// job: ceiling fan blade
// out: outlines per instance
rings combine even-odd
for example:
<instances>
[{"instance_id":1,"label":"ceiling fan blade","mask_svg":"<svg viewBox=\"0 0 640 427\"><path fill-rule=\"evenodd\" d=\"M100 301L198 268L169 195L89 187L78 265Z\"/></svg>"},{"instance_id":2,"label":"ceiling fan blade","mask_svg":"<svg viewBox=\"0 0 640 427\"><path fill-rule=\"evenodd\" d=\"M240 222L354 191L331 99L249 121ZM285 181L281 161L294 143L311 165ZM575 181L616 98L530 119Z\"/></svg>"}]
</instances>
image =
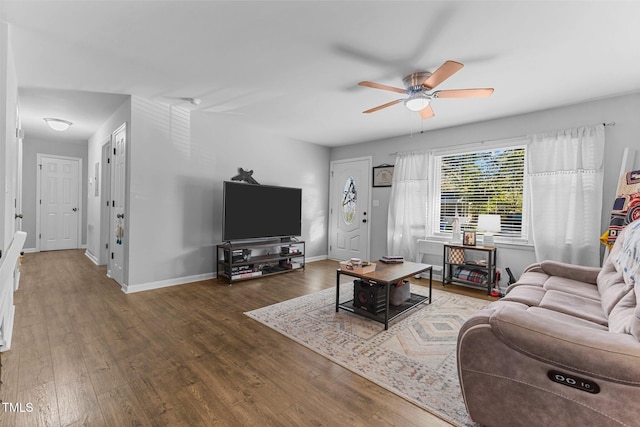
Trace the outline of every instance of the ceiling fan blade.
<instances>
[{"instance_id":1,"label":"ceiling fan blade","mask_svg":"<svg viewBox=\"0 0 640 427\"><path fill-rule=\"evenodd\" d=\"M419 111L419 113L422 119L428 119L434 117L434 112L431 106L429 105L423 109Z\"/></svg>"},{"instance_id":2,"label":"ceiling fan blade","mask_svg":"<svg viewBox=\"0 0 640 427\"><path fill-rule=\"evenodd\" d=\"M357 84L361 85L359 86L364 86L379 89L391 91L404 94L406 93L405 89L398 88L386 85L376 83L367 81L363 81Z\"/></svg>"},{"instance_id":3,"label":"ceiling fan blade","mask_svg":"<svg viewBox=\"0 0 640 427\"><path fill-rule=\"evenodd\" d=\"M468 89L446 90L437 91L432 94L433 97L438 98L476 98L487 97L491 96L494 90L493 88L478 88L474 89Z\"/></svg>"},{"instance_id":4,"label":"ceiling fan blade","mask_svg":"<svg viewBox=\"0 0 640 427\"><path fill-rule=\"evenodd\" d=\"M382 109L396 104L402 101L401 99L398 99L382 105L375 107L365 111L362 112L366 114L370 113L375 112Z\"/></svg>"},{"instance_id":5,"label":"ceiling fan blade","mask_svg":"<svg viewBox=\"0 0 640 427\"><path fill-rule=\"evenodd\" d=\"M422 86L427 88L432 89L444 81L463 68L463 64L455 61L447 60L424 82L423 82Z\"/></svg>"}]
</instances>

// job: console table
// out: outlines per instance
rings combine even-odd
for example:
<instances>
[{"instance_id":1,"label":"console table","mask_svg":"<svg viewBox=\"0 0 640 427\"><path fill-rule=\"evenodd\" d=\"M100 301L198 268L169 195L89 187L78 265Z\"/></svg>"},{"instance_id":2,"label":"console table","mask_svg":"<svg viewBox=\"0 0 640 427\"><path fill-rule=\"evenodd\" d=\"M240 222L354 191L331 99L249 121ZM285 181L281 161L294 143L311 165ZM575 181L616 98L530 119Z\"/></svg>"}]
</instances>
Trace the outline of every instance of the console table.
<instances>
[{"instance_id":1,"label":"console table","mask_svg":"<svg viewBox=\"0 0 640 427\"><path fill-rule=\"evenodd\" d=\"M497 251L496 247L475 246L446 243L443 246L443 286L450 283L474 288L486 290L489 296L492 289L496 284L496 257ZM454 268L465 268L471 270L476 270L485 273L487 277L480 281L475 281L468 278L455 277L454 272ZM485 257L481 260L469 260L467 252L473 253L478 252Z\"/></svg>"},{"instance_id":2,"label":"console table","mask_svg":"<svg viewBox=\"0 0 640 427\"><path fill-rule=\"evenodd\" d=\"M368 273L357 273L353 271L344 269L337 269L336 278L336 313L341 309L364 316L379 322L384 323L385 330L388 329L388 323L403 313L411 309L424 302L432 303L432 265L409 262L387 264L379 261L376 264L376 270ZM380 285L384 286L386 295L384 312L380 314L370 312L356 308L353 304L353 299L344 303L340 303L339 299L340 295L340 275L345 275L361 279L372 285ZM397 306L390 306L389 301L390 287L406 278L414 276L425 271L429 271L429 297L411 293L409 300Z\"/></svg>"}]
</instances>

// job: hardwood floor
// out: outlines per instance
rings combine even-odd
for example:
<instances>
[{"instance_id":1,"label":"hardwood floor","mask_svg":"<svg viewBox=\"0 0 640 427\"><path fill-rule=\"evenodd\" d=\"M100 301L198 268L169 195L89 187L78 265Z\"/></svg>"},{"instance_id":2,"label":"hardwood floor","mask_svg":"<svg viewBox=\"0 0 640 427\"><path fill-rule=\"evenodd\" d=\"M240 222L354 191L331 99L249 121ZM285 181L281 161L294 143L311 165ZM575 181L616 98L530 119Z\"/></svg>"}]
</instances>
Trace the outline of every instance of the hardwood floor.
<instances>
[{"instance_id":1,"label":"hardwood floor","mask_svg":"<svg viewBox=\"0 0 640 427\"><path fill-rule=\"evenodd\" d=\"M15 294L16 313L12 349L2 354L2 378L0 420L1 426L124 426L240 426L259 425L288 426L381 425L445 426L449 425L412 404L247 317L244 312L334 286L336 261L321 261L307 264L307 270L236 283L231 286L221 281L211 280L126 295L115 282L106 277L106 270L91 263L82 250L27 253L22 260L20 289ZM447 290L485 298L483 292L448 285Z\"/></svg>"}]
</instances>

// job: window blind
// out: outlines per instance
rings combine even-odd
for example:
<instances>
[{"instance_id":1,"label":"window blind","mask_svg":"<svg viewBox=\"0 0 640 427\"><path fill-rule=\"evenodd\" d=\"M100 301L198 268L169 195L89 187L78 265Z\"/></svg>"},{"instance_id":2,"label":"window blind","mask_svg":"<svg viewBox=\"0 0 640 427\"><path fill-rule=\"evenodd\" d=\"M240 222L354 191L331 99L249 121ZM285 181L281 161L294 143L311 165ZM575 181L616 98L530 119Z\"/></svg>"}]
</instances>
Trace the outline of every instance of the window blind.
<instances>
[{"instance_id":1,"label":"window blind","mask_svg":"<svg viewBox=\"0 0 640 427\"><path fill-rule=\"evenodd\" d=\"M524 238L523 221L523 212L525 165L525 145L503 148L461 153L455 153L437 156L440 167L439 185L440 199L440 231L451 232L452 217L457 216L462 218L462 228L468 230L476 230L478 214L499 214L501 218L501 230L496 236L516 238Z\"/></svg>"}]
</instances>

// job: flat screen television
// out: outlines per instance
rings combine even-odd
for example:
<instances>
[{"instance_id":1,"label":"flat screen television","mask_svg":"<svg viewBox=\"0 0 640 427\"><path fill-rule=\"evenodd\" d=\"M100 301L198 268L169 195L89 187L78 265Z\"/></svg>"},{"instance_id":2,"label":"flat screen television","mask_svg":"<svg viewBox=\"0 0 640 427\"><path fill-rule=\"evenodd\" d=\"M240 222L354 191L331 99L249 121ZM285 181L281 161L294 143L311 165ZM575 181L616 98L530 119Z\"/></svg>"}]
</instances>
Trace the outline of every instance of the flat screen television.
<instances>
[{"instance_id":1,"label":"flat screen television","mask_svg":"<svg viewBox=\"0 0 640 427\"><path fill-rule=\"evenodd\" d=\"M224 181L223 186L223 241L229 241L267 238L300 236L302 224L301 208L302 204L302 190L298 188L251 184L229 181Z\"/></svg>"}]
</instances>

